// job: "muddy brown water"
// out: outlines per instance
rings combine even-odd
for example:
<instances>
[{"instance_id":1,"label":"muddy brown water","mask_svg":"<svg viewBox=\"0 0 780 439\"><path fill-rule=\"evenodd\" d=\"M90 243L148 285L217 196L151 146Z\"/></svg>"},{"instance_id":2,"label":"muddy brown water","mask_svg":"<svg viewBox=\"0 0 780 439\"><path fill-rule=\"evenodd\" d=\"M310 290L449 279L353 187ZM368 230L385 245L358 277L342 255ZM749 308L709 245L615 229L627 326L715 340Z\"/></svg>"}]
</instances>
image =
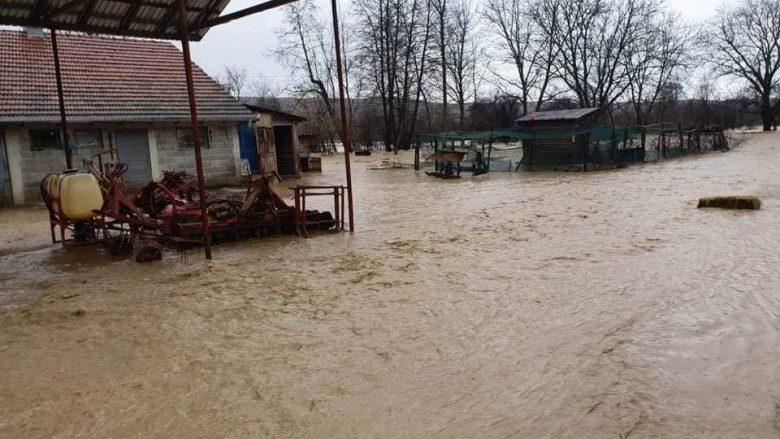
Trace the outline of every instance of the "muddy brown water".
<instances>
[{"instance_id":1,"label":"muddy brown water","mask_svg":"<svg viewBox=\"0 0 780 439\"><path fill-rule=\"evenodd\" d=\"M382 157L358 158L355 165L356 234L322 234L308 240L283 237L218 246L211 264L195 252L184 262L173 252L160 263L144 265L108 258L99 251L66 252L54 247L0 257L0 437L217 438L419 438L777 438L780 421L780 317L780 135L754 134L737 150L607 172L500 174L444 182L405 170L369 171ZM755 213L695 209L701 196L744 193L762 196L765 208ZM307 178L312 182L340 182L338 159L325 159L325 174Z\"/></svg>"}]
</instances>

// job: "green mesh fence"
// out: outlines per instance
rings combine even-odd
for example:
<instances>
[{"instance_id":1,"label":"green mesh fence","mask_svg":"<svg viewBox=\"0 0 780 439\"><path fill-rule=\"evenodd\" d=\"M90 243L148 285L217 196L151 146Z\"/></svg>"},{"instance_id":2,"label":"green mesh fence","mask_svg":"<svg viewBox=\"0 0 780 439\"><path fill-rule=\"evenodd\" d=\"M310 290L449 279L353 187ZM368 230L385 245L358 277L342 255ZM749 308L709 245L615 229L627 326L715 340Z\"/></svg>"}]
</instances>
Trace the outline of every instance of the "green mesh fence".
<instances>
[{"instance_id":1,"label":"green mesh fence","mask_svg":"<svg viewBox=\"0 0 780 439\"><path fill-rule=\"evenodd\" d=\"M501 130L470 132L455 131L420 135L418 140L439 151L456 150L468 153L466 162L472 161L475 155L484 161L486 156L507 157L500 165L494 166L488 160L487 169L498 167L502 170L517 170L521 169L581 167L585 169L606 165L638 163L662 160L685 155L729 148L723 129L697 126L684 126L673 122L646 126L628 126L595 124L587 127L553 128L535 128L520 130ZM495 148L494 143L516 142L516 148ZM518 154L512 154L508 149L519 149Z\"/></svg>"}]
</instances>

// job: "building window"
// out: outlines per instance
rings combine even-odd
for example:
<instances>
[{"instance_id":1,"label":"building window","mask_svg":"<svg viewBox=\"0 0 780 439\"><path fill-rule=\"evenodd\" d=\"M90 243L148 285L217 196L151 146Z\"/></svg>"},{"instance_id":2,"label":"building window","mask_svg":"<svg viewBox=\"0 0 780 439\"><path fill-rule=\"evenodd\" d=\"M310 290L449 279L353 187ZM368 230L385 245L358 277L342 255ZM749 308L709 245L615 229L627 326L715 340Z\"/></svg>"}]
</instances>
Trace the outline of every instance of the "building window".
<instances>
[{"instance_id":1,"label":"building window","mask_svg":"<svg viewBox=\"0 0 780 439\"><path fill-rule=\"evenodd\" d=\"M98 150L102 150L103 146L102 131L98 129L94 130L77 130L74 132L75 142L77 148L85 148Z\"/></svg>"},{"instance_id":2,"label":"building window","mask_svg":"<svg viewBox=\"0 0 780 439\"><path fill-rule=\"evenodd\" d=\"M55 129L33 129L29 131L30 144L33 151L41 151L47 149L61 149L62 147L59 130Z\"/></svg>"},{"instance_id":3,"label":"building window","mask_svg":"<svg viewBox=\"0 0 780 439\"><path fill-rule=\"evenodd\" d=\"M192 130L189 126L185 128L177 128L176 133L178 145L181 148L193 148L194 146L192 136ZM205 126L200 126L200 143L202 149L209 149L209 128Z\"/></svg>"}]
</instances>

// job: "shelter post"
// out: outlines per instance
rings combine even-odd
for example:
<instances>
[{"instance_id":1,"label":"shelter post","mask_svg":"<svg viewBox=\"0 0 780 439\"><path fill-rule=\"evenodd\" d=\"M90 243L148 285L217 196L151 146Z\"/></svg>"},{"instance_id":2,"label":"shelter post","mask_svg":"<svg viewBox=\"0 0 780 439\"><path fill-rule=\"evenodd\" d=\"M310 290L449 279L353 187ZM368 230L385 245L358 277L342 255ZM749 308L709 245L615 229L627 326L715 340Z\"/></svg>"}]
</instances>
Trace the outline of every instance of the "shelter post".
<instances>
[{"instance_id":1,"label":"shelter post","mask_svg":"<svg viewBox=\"0 0 780 439\"><path fill-rule=\"evenodd\" d=\"M591 128L588 132L586 140L584 144L583 157L583 172L588 172L588 166L589 158L593 128Z\"/></svg>"},{"instance_id":2,"label":"shelter post","mask_svg":"<svg viewBox=\"0 0 780 439\"><path fill-rule=\"evenodd\" d=\"M488 164L487 168L488 172L490 171L491 157L491 155L493 147L493 132L491 131L489 140L488 145L488 161L487 159Z\"/></svg>"},{"instance_id":3,"label":"shelter post","mask_svg":"<svg viewBox=\"0 0 780 439\"><path fill-rule=\"evenodd\" d=\"M415 150L414 163L414 167L415 171L419 171L420 169L420 158L421 140L419 135L417 135L416 138Z\"/></svg>"},{"instance_id":4,"label":"shelter post","mask_svg":"<svg viewBox=\"0 0 780 439\"><path fill-rule=\"evenodd\" d=\"M61 138L65 153L66 165L67 169L72 169L72 152L70 148L70 141L68 131L64 97L63 85L56 30L52 27L51 32L51 40L54 62L57 89L61 123L60 124Z\"/></svg>"},{"instance_id":5,"label":"shelter post","mask_svg":"<svg viewBox=\"0 0 780 439\"><path fill-rule=\"evenodd\" d=\"M439 150L438 145L438 137L435 137L434 135L434 154L438 153ZM438 172L439 170L439 165L437 160L435 161L434 162L434 172Z\"/></svg>"},{"instance_id":6,"label":"shelter post","mask_svg":"<svg viewBox=\"0 0 780 439\"><path fill-rule=\"evenodd\" d=\"M201 152L200 135L200 130L198 122L197 104L195 99L194 82L193 78L191 54L189 45L190 41L186 12L186 0L178 0L179 29L181 36L181 41L185 67L185 71L188 93L193 144L195 155L199 194L199 199L206 259L212 259L211 246L211 241L206 200L205 184Z\"/></svg>"},{"instance_id":7,"label":"shelter post","mask_svg":"<svg viewBox=\"0 0 780 439\"><path fill-rule=\"evenodd\" d=\"M666 139L665 131L665 127L663 123L661 125L661 146L662 158L665 159L667 158Z\"/></svg>"},{"instance_id":8,"label":"shelter post","mask_svg":"<svg viewBox=\"0 0 780 439\"><path fill-rule=\"evenodd\" d=\"M533 135L533 139L530 145L529 150L528 170L533 172L533 158L536 140L537 136L537 132L536 128L534 128Z\"/></svg>"},{"instance_id":9,"label":"shelter post","mask_svg":"<svg viewBox=\"0 0 780 439\"><path fill-rule=\"evenodd\" d=\"M684 138L683 134L682 125L681 123L678 123L678 131L680 146L681 153L683 152L684 148Z\"/></svg>"},{"instance_id":10,"label":"shelter post","mask_svg":"<svg viewBox=\"0 0 780 439\"><path fill-rule=\"evenodd\" d=\"M346 109L342 57L342 48L340 40L340 33L336 0L331 0L335 47L337 67L337 72L341 113L342 142L344 147L345 165L346 170L347 190L348 205L349 225L350 232L354 232L354 221L353 198L352 182L350 157L351 149L347 124L347 113Z\"/></svg>"}]
</instances>

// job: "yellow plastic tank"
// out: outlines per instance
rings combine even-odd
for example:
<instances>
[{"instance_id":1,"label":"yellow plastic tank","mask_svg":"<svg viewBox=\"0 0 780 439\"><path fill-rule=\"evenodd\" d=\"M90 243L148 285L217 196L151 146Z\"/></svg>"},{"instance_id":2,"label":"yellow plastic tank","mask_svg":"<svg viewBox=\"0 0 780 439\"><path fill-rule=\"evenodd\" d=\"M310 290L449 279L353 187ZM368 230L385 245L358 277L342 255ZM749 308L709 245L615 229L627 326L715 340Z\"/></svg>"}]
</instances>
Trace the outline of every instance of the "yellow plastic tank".
<instances>
[{"instance_id":1,"label":"yellow plastic tank","mask_svg":"<svg viewBox=\"0 0 780 439\"><path fill-rule=\"evenodd\" d=\"M59 181L61 174L52 173L47 175L44 179L42 184L42 188L47 192L51 200L52 209L57 213L60 214L59 201Z\"/></svg>"},{"instance_id":2,"label":"yellow plastic tank","mask_svg":"<svg viewBox=\"0 0 780 439\"><path fill-rule=\"evenodd\" d=\"M95 217L94 211L98 211L102 208L104 201L99 185L95 177L90 174L78 174L72 173L60 175L51 182L51 192L53 200L58 200L61 211L64 216L74 221L83 221Z\"/></svg>"}]
</instances>

